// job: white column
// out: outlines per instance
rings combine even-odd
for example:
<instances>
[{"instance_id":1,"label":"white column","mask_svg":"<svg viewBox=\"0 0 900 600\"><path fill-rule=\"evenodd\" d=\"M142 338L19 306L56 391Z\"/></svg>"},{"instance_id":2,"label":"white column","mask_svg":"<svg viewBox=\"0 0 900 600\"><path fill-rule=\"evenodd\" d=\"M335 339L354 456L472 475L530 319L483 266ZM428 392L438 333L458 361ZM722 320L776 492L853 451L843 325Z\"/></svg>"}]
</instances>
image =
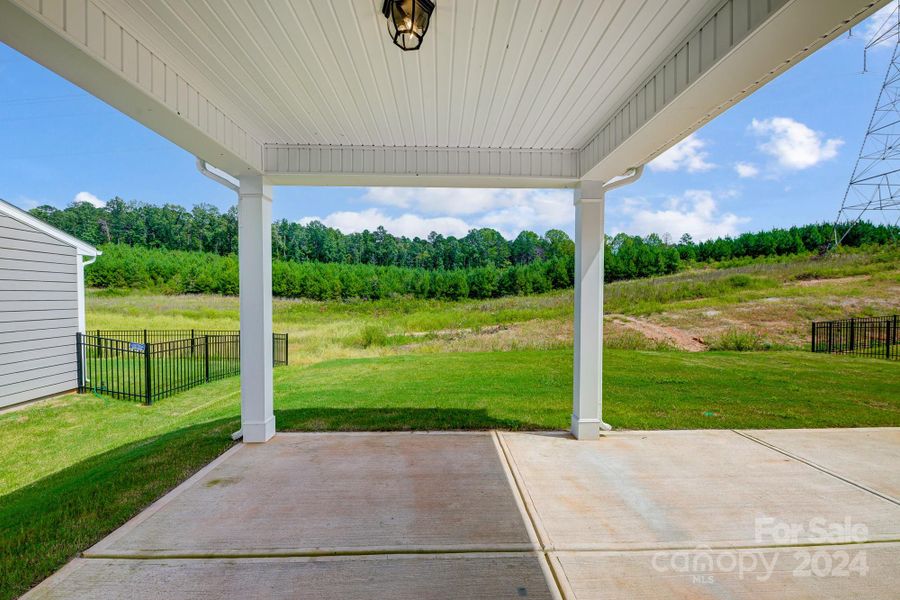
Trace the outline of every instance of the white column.
<instances>
[{"instance_id":1,"label":"white column","mask_svg":"<svg viewBox=\"0 0 900 600\"><path fill-rule=\"evenodd\" d=\"M272 191L261 176L241 176L238 207L239 219L239 261L240 307L241 413L243 442L265 442L275 435L275 421L273 409L273 384L271 262L271 213Z\"/></svg>"},{"instance_id":2,"label":"white column","mask_svg":"<svg viewBox=\"0 0 900 600\"><path fill-rule=\"evenodd\" d=\"M598 439L600 430L609 430L610 426L602 422L602 361L604 250L604 194L602 185L594 182L582 182L575 192L576 222L574 356L573 412L571 422L571 433L579 440Z\"/></svg>"}]
</instances>

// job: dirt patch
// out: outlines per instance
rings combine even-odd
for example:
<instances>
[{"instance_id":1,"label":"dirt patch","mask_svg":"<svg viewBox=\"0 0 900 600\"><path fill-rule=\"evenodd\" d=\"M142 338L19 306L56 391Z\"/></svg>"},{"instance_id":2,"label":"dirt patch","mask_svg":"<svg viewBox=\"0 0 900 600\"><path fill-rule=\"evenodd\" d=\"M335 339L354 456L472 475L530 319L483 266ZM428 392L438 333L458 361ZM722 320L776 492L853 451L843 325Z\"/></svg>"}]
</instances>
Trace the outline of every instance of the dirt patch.
<instances>
[{"instance_id":1,"label":"dirt patch","mask_svg":"<svg viewBox=\"0 0 900 600\"><path fill-rule=\"evenodd\" d=\"M869 279L871 277L867 276L854 276L835 278L826 278L801 280L794 282L793 285L797 287L808 287L825 284L840 284L861 281Z\"/></svg>"},{"instance_id":2,"label":"dirt patch","mask_svg":"<svg viewBox=\"0 0 900 600\"><path fill-rule=\"evenodd\" d=\"M610 318L627 328L638 332L656 342L669 344L679 349L692 352L704 351L707 347L702 338L682 329L658 324L644 319L623 315L609 315Z\"/></svg>"},{"instance_id":3,"label":"dirt patch","mask_svg":"<svg viewBox=\"0 0 900 600\"><path fill-rule=\"evenodd\" d=\"M433 336L454 339L475 335L492 335L509 329L509 325L501 324L476 328L470 328L448 329L423 332L408 332L403 335L415 338Z\"/></svg>"},{"instance_id":4,"label":"dirt patch","mask_svg":"<svg viewBox=\"0 0 900 600\"><path fill-rule=\"evenodd\" d=\"M413 351L430 352L503 351L523 349L550 349L572 347L572 318L559 319L538 319L514 323L473 328L452 329L418 333L409 331L406 336L422 339L395 348L398 353Z\"/></svg>"}]
</instances>

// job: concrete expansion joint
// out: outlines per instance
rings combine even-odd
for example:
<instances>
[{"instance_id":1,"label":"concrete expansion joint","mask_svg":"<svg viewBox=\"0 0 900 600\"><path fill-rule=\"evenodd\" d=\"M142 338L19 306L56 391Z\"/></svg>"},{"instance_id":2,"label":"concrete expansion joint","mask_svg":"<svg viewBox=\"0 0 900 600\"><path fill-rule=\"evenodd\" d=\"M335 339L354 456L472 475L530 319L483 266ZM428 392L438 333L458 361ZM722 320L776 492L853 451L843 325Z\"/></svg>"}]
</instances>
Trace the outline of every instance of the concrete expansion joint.
<instances>
[{"instance_id":1,"label":"concrete expansion joint","mask_svg":"<svg viewBox=\"0 0 900 600\"><path fill-rule=\"evenodd\" d=\"M93 559L116 560L200 560L265 559L347 557L431 557L441 555L487 555L510 554L540 554L539 549L519 546L512 547L494 546L459 549L434 547L430 548L413 548L405 547L401 549L382 548L359 550L339 550L230 553L181 553L153 554L133 554L99 553L83 554L78 557L88 560Z\"/></svg>"},{"instance_id":2,"label":"concrete expansion joint","mask_svg":"<svg viewBox=\"0 0 900 600\"><path fill-rule=\"evenodd\" d=\"M552 593L562 600L567 600L575 596L565 577L565 573L560 573L554 565L554 561L543 540L530 501L526 496L527 489L520 478L517 467L503 439L501 432L493 429L492 434L499 459L502 463L518 506L524 520L528 526L529 535L534 541L541 558L541 565L545 572L545 577Z\"/></svg>"},{"instance_id":3,"label":"concrete expansion joint","mask_svg":"<svg viewBox=\"0 0 900 600\"><path fill-rule=\"evenodd\" d=\"M889 495L880 492L860 483L840 475L816 463L781 448L775 445L760 439L748 433L738 430L732 429L731 431L749 440L757 443L792 459L807 465L823 473L894 504L900 506L900 500Z\"/></svg>"}]
</instances>

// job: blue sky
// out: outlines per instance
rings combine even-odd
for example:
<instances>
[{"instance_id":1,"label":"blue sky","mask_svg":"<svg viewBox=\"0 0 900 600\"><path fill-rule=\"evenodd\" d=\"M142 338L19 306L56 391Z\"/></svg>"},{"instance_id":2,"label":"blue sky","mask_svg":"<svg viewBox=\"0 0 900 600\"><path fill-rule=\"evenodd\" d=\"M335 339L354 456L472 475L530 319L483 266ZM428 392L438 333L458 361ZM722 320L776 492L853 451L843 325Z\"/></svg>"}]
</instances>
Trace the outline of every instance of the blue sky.
<instances>
[{"instance_id":1,"label":"blue sky","mask_svg":"<svg viewBox=\"0 0 900 600\"><path fill-rule=\"evenodd\" d=\"M869 72L862 74L863 44L878 15L855 29L853 37L842 36L695 133L649 166L640 182L610 194L607 203L607 231L640 234L655 232L677 238L688 232L698 239L835 218L889 60L890 48L876 48L869 56ZM197 174L191 155L22 55L0 43L0 197L27 209L43 203L63 207L77 199L96 202L116 196L158 204L173 203L188 207L204 201L226 209L236 201L233 193ZM574 216L570 190L447 190L279 187L275 189L274 218L301 221L317 218L346 232L385 225L391 233L423 236L433 229L443 234L462 235L471 227L492 226L508 237L526 228L542 233L549 228L560 228L572 233Z\"/></svg>"}]
</instances>

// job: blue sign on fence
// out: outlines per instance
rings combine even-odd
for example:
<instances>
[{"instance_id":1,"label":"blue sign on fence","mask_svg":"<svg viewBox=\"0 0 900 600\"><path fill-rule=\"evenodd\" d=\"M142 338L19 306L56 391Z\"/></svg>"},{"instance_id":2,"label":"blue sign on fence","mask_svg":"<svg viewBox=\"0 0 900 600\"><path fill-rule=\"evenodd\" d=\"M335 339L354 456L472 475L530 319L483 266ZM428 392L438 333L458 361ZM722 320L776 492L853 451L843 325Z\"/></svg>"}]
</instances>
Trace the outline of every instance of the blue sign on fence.
<instances>
[{"instance_id":1,"label":"blue sign on fence","mask_svg":"<svg viewBox=\"0 0 900 600\"><path fill-rule=\"evenodd\" d=\"M129 345L129 349L135 351L139 351L143 352L145 349L145 345L141 343L131 342Z\"/></svg>"}]
</instances>

